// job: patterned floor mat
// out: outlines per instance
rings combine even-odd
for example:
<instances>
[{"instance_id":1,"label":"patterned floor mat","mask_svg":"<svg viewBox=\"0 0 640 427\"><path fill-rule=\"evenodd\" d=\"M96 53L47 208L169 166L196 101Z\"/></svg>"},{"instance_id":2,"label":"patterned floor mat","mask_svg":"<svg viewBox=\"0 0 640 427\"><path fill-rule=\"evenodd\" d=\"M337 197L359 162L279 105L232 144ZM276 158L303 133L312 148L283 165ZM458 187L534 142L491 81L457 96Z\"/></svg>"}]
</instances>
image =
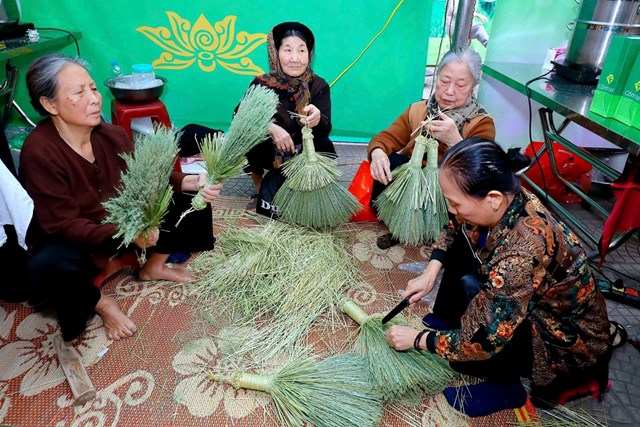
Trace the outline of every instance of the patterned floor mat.
<instances>
[{"instance_id":1,"label":"patterned floor mat","mask_svg":"<svg viewBox=\"0 0 640 427\"><path fill-rule=\"evenodd\" d=\"M189 300L189 284L141 283L124 269L105 281L102 290L113 297L138 326L137 336L114 343L106 339L99 316L92 319L86 332L74 342L97 392L96 398L82 406L73 406L71 392L57 359L52 339L60 332L52 314L23 304L0 303L0 425L16 426L278 426L269 396L265 393L235 389L226 384L213 381L207 376L204 367L221 363L221 344L216 337L238 333L226 325L220 325L215 332ZM376 247L376 238L387 231L383 225L375 223L359 223L345 225L346 250L353 255L367 285L351 297L369 313L387 312L399 299L398 291L416 274L405 267L428 259L428 248L396 246L383 251ZM384 412L382 426L501 426L528 423L537 419L536 411L529 403L515 410L505 410L487 417L468 418L451 409L439 392L415 405L388 404ZM356 327L354 322L340 331L329 333L320 324L311 335L312 344L328 349L345 349ZM214 225L217 218L240 217L249 199L220 198L214 213ZM429 308L428 301L410 307L407 314L418 320Z\"/></svg>"}]
</instances>

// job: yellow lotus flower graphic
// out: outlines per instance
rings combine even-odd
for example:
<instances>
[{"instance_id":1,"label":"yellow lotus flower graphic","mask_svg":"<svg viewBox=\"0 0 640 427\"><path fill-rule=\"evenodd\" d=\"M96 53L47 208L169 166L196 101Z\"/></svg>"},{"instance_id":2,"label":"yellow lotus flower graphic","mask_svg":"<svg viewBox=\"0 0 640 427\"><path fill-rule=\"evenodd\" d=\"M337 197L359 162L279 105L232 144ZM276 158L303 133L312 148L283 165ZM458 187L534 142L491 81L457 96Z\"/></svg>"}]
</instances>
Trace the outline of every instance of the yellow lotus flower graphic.
<instances>
[{"instance_id":1,"label":"yellow lotus flower graphic","mask_svg":"<svg viewBox=\"0 0 640 427\"><path fill-rule=\"evenodd\" d=\"M640 91L640 81L636 81L634 85L636 92Z\"/></svg>"},{"instance_id":2,"label":"yellow lotus flower graphic","mask_svg":"<svg viewBox=\"0 0 640 427\"><path fill-rule=\"evenodd\" d=\"M212 25L202 13L193 25L187 20L182 18L176 13L168 11L167 15L170 22L170 28L141 26L136 29L159 46L165 50L152 64L155 69L185 69L196 63L204 72L213 72L218 65L233 73L244 75L259 75L265 72L246 56L267 40L267 35L262 33L251 34L244 31L236 32L235 25L237 16L228 16Z\"/></svg>"}]
</instances>

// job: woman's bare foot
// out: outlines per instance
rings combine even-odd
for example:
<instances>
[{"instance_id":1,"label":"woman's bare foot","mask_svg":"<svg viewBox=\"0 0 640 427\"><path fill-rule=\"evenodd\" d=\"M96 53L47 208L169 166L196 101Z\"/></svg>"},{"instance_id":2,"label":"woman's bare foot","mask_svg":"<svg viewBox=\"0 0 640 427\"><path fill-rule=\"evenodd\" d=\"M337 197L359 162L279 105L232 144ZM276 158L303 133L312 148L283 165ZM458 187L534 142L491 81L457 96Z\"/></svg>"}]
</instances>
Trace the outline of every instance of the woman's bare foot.
<instances>
[{"instance_id":1,"label":"woman's bare foot","mask_svg":"<svg viewBox=\"0 0 640 427\"><path fill-rule=\"evenodd\" d=\"M114 299L105 295L102 295L95 307L95 310L100 316L106 329L106 334L108 339L117 341L124 338L131 337L137 329L135 325L120 309Z\"/></svg>"},{"instance_id":2,"label":"woman's bare foot","mask_svg":"<svg viewBox=\"0 0 640 427\"><path fill-rule=\"evenodd\" d=\"M182 283L187 283L195 281L198 278L194 274L185 269L174 269L169 267L164 263L159 265L146 263L139 273L139 278L144 281L163 280L172 281Z\"/></svg>"}]
</instances>

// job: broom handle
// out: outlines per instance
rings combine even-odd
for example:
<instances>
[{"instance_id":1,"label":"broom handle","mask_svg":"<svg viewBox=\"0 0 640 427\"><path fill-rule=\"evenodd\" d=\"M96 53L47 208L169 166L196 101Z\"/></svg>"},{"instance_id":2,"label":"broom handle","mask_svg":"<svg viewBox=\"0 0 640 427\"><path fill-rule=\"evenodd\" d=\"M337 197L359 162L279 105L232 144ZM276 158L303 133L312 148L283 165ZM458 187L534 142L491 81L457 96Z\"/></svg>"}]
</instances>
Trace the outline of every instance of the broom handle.
<instances>
[{"instance_id":1,"label":"broom handle","mask_svg":"<svg viewBox=\"0 0 640 427\"><path fill-rule=\"evenodd\" d=\"M254 390L266 392L270 392L273 382L273 375L258 374L246 373L242 372L237 374L231 379L230 384L235 388L241 388Z\"/></svg>"},{"instance_id":2,"label":"broom handle","mask_svg":"<svg viewBox=\"0 0 640 427\"><path fill-rule=\"evenodd\" d=\"M421 168L422 166L422 160L425 152L427 139L424 135L420 135L416 137L414 147L410 161L410 163Z\"/></svg>"},{"instance_id":3,"label":"broom handle","mask_svg":"<svg viewBox=\"0 0 640 427\"><path fill-rule=\"evenodd\" d=\"M427 154L427 161L426 166L432 168L437 168L438 158L438 143L434 138L429 138L426 140Z\"/></svg>"},{"instance_id":4,"label":"broom handle","mask_svg":"<svg viewBox=\"0 0 640 427\"><path fill-rule=\"evenodd\" d=\"M313 142L314 141L312 131L310 127L306 126L302 127L303 145L303 149L308 161L313 162L311 161L316 161L317 157L315 152L315 148Z\"/></svg>"},{"instance_id":5,"label":"broom handle","mask_svg":"<svg viewBox=\"0 0 640 427\"><path fill-rule=\"evenodd\" d=\"M362 325L370 316L356 304L353 300L345 298L340 301L339 307L342 312L346 314L360 325Z\"/></svg>"}]
</instances>

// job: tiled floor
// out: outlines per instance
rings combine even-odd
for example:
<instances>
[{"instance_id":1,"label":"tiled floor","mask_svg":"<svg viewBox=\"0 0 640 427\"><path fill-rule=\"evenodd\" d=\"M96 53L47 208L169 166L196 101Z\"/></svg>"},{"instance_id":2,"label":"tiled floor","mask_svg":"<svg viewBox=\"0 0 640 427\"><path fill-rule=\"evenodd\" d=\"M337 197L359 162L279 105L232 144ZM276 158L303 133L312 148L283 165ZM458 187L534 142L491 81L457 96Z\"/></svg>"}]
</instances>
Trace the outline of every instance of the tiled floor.
<instances>
[{"instance_id":1,"label":"tiled floor","mask_svg":"<svg viewBox=\"0 0 640 427\"><path fill-rule=\"evenodd\" d=\"M571 403L568 407L579 412L586 411L586 416L601 421L603 425L616 426L640 425L640 351L628 343L614 352L610 367L611 388L606 394L602 402L588 398L583 398ZM627 243L607 256L607 260L602 271L607 278L613 280L620 278L624 280L625 285L640 290L640 245L637 240L630 239ZM347 187L361 162L366 158L366 144L336 144L339 157L338 161L342 172L341 182ZM608 311L611 319L626 327L630 338L640 338L640 309L618 302L607 300ZM240 176L226 181L223 191L224 195L249 197L255 192L249 176ZM578 205L571 205L566 208L584 222L597 236L601 233L603 221ZM560 414L560 409L541 413L544 420L554 420L554 414ZM597 277L603 277L601 273L596 272Z\"/></svg>"}]
</instances>

